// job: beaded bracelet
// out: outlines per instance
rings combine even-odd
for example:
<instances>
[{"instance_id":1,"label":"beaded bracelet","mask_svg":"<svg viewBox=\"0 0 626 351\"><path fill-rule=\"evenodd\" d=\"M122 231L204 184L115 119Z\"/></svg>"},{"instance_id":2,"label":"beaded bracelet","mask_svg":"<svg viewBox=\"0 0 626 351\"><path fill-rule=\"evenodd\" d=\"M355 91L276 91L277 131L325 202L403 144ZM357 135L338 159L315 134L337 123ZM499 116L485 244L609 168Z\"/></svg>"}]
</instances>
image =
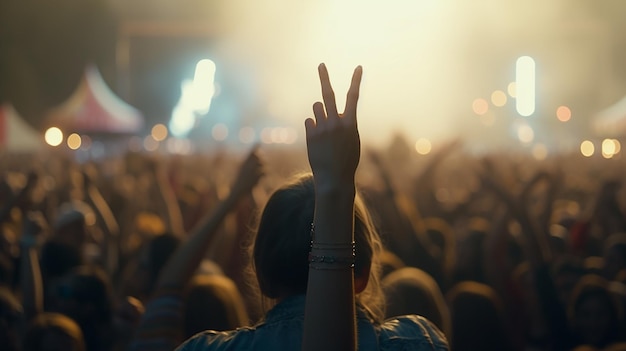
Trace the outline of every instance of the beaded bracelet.
<instances>
[{"instance_id":1,"label":"beaded bracelet","mask_svg":"<svg viewBox=\"0 0 626 351\"><path fill-rule=\"evenodd\" d=\"M355 258L355 241L345 244L325 243L315 242L315 228L313 223L311 223L311 250L309 253L309 267L313 269L322 270L341 270L354 268ZM323 252L328 251L342 251L347 252L349 256L319 255L313 254L313 251Z\"/></svg>"},{"instance_id":2,"label":"beaded bracelet","mask_svg":"<svg viewBox=\"0 0 626 351\"><path fill-rule=\"evenodd\" d=\"M340 270L354 268L354 263L355 261L354 256L350 257L340 257L325 255L314 255L310 253L309 256L309 267L313 269L324 270Z\"/></svg>"}]
</instances>

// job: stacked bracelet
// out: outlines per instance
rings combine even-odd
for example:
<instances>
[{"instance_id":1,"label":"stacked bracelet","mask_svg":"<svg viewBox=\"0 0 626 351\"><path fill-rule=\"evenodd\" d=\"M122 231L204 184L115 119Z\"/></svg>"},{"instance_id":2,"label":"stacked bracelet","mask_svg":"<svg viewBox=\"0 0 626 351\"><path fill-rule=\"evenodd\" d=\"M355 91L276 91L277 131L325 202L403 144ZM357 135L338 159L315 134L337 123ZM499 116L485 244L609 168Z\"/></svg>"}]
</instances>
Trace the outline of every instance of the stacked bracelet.
<instances>
[{"instance_id":1,"label":"stacked bracelet","mask_svg":"<svg viewBox=\"0 0 626 351\"><path fill-rule=\"evenodd\" d=\"M313 269L324 270L341 270L354 268L355 260L355 242L343 244L325 243L316 242L314 234L314 225L311 223L311 250L309 254L309 267Z\"/></svg>"}]
</instances>

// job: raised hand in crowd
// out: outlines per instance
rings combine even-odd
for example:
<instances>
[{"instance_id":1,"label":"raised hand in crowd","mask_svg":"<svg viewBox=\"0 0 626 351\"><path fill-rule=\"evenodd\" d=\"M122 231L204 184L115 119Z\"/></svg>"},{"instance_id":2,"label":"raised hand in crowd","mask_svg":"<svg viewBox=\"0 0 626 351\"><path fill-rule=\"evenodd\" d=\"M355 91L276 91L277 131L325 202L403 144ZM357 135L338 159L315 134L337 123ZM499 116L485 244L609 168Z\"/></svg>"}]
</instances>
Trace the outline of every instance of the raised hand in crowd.
<instances>
[{"instance_id":1,"label":"raised hand in crowd","mask_svg":"<svg viewBox=\"0 0 626 351\"><path fill-rule=\"evenodd\" d=\"M131 346L131 350L171 350L183 341L183 295L191 280L205 256L211 244L215 244L215 236L224 219L235 207L242 197L251 192L252 188L257 184L263 175L263 164L258 154L256 145L242 164L228 196L201 220L191 232L185 242L176 249L160 272L154 293L147 305L145 314L140 323L136 334ZM212 317L206 316L207 320Z\"/></svg>"},{"instance_id":2,"label":"raised hand in crowd","mask_svg":"<svg viewBox=\"0 0 626 351\"><path fill-rule=\"evenodd\" d=\"M362 74L362 67L355 68L343 115L338 113L334 95L325 64L320 64L319 73L324 103L317 102L313 105L314 119L310 118L305 121L308 156L315 185L315 215L313 223L312 256L329 254L321 248L328 244L334 247L343 247L342 251L329 252L339 256L353 259L354 223L355 174L360 158L360 140L357 125L357 105ZM346 264L338 270L316 269L311 262L307 292L303 342L303 350L356 350L356 335L354 283L354 273L351 265Z\"/></svg>"}]
</instances>

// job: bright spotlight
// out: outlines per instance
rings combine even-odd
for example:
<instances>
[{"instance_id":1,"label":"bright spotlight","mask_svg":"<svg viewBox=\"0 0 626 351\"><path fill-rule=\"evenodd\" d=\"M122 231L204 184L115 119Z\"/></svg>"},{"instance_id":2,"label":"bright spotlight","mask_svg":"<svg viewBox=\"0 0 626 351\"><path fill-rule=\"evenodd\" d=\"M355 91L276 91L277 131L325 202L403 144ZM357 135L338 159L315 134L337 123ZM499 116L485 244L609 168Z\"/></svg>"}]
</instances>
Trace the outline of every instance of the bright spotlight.
<instances>
[{"instance_id":1,"label":"bright spotlight","mask_svg":"<svg viewBox=\"0 0 626 351\"><path fill-rule=\"evenodd\" d=\"M519 114L526 117L530 116L534 113L535 109L535 63L534 59L528 56L519 57L516 63L516 109Z\"/></svg>"},{"instance_id":2,"label":"bright spotlight","mask_svg":"<svg viewBox=\"0 0 626 351\"><path fill-rule=\"evenodd\" d=\"M174 137L185 138L194 126L197 118L207 114L210 110L212 98L215 96L215 80L216 66L214 62L208 59L204 59L197 62L193 80L186 79L181 82L181 95L180 99L173 109L171 118L169 122L169 128Z\"/></svg>"},{"instance_id":3,"label":"bright spotlight","mask_svg":"<svg viewBox=\"0 0 626 351\"><path fill-rule=\"evenodd\" d=\"M63 134L61 130L59 128L55 127L50 127L52 128L47 129L44 135L44 138L47 144L48 144L55 147L60 145L63 141Z\"/></svg>"}]
</instances>

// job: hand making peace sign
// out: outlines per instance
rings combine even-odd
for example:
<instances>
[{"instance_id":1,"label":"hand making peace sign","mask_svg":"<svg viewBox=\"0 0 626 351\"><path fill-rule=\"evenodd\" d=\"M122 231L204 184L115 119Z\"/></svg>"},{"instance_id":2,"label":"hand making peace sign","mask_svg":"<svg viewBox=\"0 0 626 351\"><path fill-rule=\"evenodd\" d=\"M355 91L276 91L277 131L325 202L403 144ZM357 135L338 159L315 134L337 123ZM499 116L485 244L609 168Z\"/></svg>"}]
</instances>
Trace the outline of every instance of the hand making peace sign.
<instances>
[{"instance_id":1,"label":"hand making peace sign","mask_svg":"<svg viewBox=\"0 0 626 351\"><path fill-rule=\"evenodd\" d=\"M323 63L318 68L322 91L323 103L318 101L313 106L314 118L309 118L305 120L306 136L309 162L313 172L316 186L320 188L337 186L354 183L354 177L360 158L360 140L357 125L357 105L362 74L362 69L359 65L354 71L352 78L351 85L347 94L346 106L342 114L338 113L335 100L335 95L331 86L327 69Z\"/></svg>"}]
</instances>

